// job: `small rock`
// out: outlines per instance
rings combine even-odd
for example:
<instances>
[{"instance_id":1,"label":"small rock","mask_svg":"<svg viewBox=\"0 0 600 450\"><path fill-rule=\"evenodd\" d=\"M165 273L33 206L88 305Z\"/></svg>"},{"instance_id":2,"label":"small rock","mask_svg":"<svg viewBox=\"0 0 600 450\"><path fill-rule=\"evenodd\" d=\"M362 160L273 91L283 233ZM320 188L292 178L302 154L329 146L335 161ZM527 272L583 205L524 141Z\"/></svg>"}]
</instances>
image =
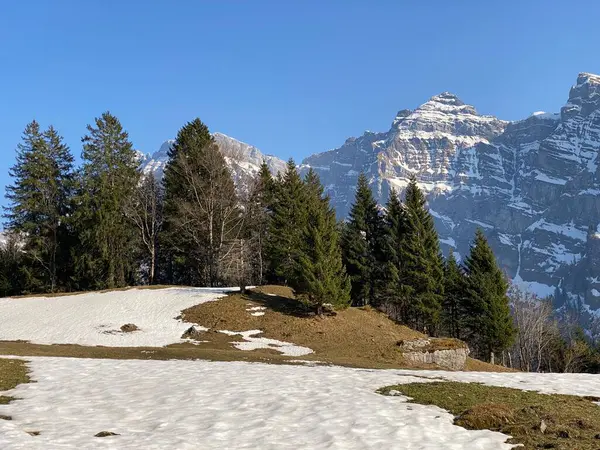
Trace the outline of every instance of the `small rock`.
<instances>
[{"instance_id":1,"label":"small rock","mask_svg":"<svg viewBox=\"0 0 600 450\"><path fill-rule=\"evenodd\" d=\"M40 431L27 431L28 434L32 436L36 436L40 435Z\"/></svg>"},{"instance_id":2,"label":"small rock","mask_svg":"<svg viewBox=\"0 0 600 450\"><path fill-rule=\"evenodd\" d=\"M183 339L201 340L203 336L203 331L197 329L195 326L191 326L190 328L185 331L181 337Z\"/></svg>"},{"instance_id":3,"label":"small rock","mask_svg":"<svg viewBox=\"0 0 600 450\"><path fill-rule=\"evenodd\" d=\"M322 306L323 310L323 314L332 316L336 316L337 314L333 305L334 304L328 303L324 303Z\"/></svg>"},{"instance_id":4,"label":"small rock","mask_svg":"<svg viewBox=\"0 0 600 450\"><path fill-rule=\"evenodd\" d=\"M94 436L97 437L105 437L114 436L118 436L119 434L113 432L105 431L101 431Z\"/></svg>"},{"instance_id":5,"label":"small rock","mask_svg":"<svg viewBox=\"0 0 600 450\"><path fill-rule=\"evenodd\" d=\"M565 438L565 439L570 437L569 432L565 430L562 430L558 432L558 437L561 438Z\"/></svg>"},{"instance_id":6,"label":"small rock","mask_svg":"<svg viewBox=\"0 0 600 450\"><path fill-rule=\"evenodd\" d=\"M12 416L4 415L0 415L0 420L12 420Z\"/></svg>"},{"instance_id":7,"label":"small rock","mask_svg":"<svg viewBox=\"0 0 600 450\"><path fill-rule=\"evenodd\" d=\"M594 438L600 440L600 433L598 434L596 434Z\"/></svg>"},{"instance_id":8,"label":"small rock","mask_svg":"<svg viewBox=\"0 0 600 450\"><path fill-rule=\"evenodd\" d=\"M140 329L134 324L129 323L121 326L120 328L122 332L127 333L137 331Z\"/></svg>"}]
</instances>

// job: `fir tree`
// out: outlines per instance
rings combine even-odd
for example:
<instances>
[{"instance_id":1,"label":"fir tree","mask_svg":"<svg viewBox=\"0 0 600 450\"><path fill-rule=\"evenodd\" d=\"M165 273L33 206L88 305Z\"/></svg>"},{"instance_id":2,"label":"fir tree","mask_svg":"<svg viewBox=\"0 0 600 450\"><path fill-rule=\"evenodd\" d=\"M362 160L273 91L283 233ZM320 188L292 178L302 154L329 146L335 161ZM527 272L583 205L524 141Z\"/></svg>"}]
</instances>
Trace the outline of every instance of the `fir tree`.
<instances>
[{"instance_id":1,"label":"fir tree","mask_svg":"<svg viewBox=\"0 0 600 450\"><path fill-rule=\"evenodd\" d=\"M442 321L445 332L450 336L459 339L462 337L462 327L465 317L464 298L463 300L465 285L464 275L455 258L453 249L451 249L444 265L444 295Z\"/></svg>"},{"instance_id":2,"label":"fir tree","mask_svg":"<svg viewBox=\"0 0 600 450\"><path fill-rule=\"evenodd\" d=\"M388 312L391 308L395 309L393 315L395 319L400 320L406 315L406 293L404 292L400 282L400 275L402 268L402 262L401 257L407 230L407 223L406 213L399 199L396 191L392 187L386 207L384 218L383 255L384 259L380 264L380 275L377 280L378 284L379 303L387 305Z\"/></svg>"},{"instance_id":3,"label":"fir tree","mask_svg":"<svg viewBox=\"0 0 600 450\"><path fill-rule=\"evenodd\" d=\"M269 270L267 246L269 238L271 218L275 196L275 182L265 161L263 161L257 175L251 184L244 210L246 211L244 223L245 235L248 240L251 253L252 274L256 284L263 284L269 280L275 279L273 273Z\"/></svg>"},{"instance_id":4,"label":"fir tree","mask_svg":"<svg viewBox=\"0 0 600 450\"><path fill-rule=\"evenodd\" d=\"M167 243L173 251L173 261L176 271L175 280L196 285L219 285L222 281L223 258L228 254L227 249L237 246L243 219L231 173L219 148L214 142L207 128L198 118L183 127L178 133L177 138L169 154L169 159L165 172L165 214Z\"/></svg>"},{"instance_id":5,"label":"fir tree","mask_svg":"<svg viewBox=\"0 0 600 450\"><path fill-rule=\"evenodd\" d=\"M164 192L164 224L160 239L165 252L164 256L167 274L166 278L169 283L194 285L203 283L198 276L206 262L200 262L201 256L198 251L190 252L197 247L191 236L181 233L180 227L181 221L180 209L183 202L187 202L191 199L190 178L186 181L185 173L189 171L190 175L201 173L201 162L204 157L204 153L209 146L214 145L214 140L207 126L197 118L186 124L179 130L175 141L168 151L168 159L164 172L163 182Z\"/></svg>"},{"instance_id":6,"label":"fir tree","mask_svg":"<svg viewBox=\"0 0 600 450\"><path fill-rule=\"evenodd\" d=\"M402 269L400 276L400 282L408 302L408 321L415 327L422 330L426 330L431 334L435 334L439 323L443 296L443 260L440 252L438 235L435 229L433 220L426 207L426 200L415 179L412 175L405 194L407 237L401 251Z\"/></svg>"},{"instance_id":7,"label":"fir tree","mask_svg":"<svg viewBox=\"0 0 600 450\"><path fill-rule=\"evenodd\" d=\"M297 266L297 260L303 232L307 218L307 209L305 205L306 197L306 187L299 175L294 160L290 159L287 164L286 170L277 184L276 195L273 205L273 210L270 227L270 239L268 251L271 269L280 282L287 284L294 284Z\"/></svg>"},{"instance_id":8,"label":"fir tree","mask_svg":"<svg viewBox=\"0 0 600 450\"><path fill-rule=\"evenodd\" d=\"M69 257L67 246L68 240L68 230L66 226L73 186L73 159L67 146L63 143L62 138L52 126L42 133L38 123L34 121L27 125L23 137L23 142L18 145L16 163L10 171L10 175L14 178L14 183L7 187L7 197L11 204L6 210L7 226L10 230L22 236L25 251L31 261L31 267L28 268L31 281L45 291L53 292L67 281L64 275L68 273Z\"/></svg>"},{"instance_id":9,"label":"fir tree","mask_svg":"<svg viewBox=\"0 0 600 450\"><path fill-rule=\"evenodd\" d=\"M351 281L352 288L351 295L353 305L358 306L376 302L376 277L378 273L380 259L382 251L383 222L378 210L377 204L374 199L365 174L361 173L358 178L357 189L354 202L351 209L348 222L344 225L342 240L343 261Z\"/></svg>"},{"instance_id":10,"label":"fir tree","mask_svg":"<svg viewBox=\"0 0 600 450\"><path fill-rule=\"evenodd\" d=\"M95 119L95 126L87 125L88 133L82 138L83 146L82 159L83 159L75 218L80 243L77 259L77 276L80 288L94 287L99 288L111 288L124 286L133 281L134 273L137 268L135 262L135 227L125 215L125 208L138 183L139 178L137 157L128 136L118 119L108 112L104 112L100 117Z\"/></svg>"},{"instance_id":11,"label":"fir tree","mask_svg":"<svg viewBox=\"0 0 600 450\"><path fill-rule=\"evenodd\" d=\"M493 359L494 353L499 353L508 348L513 342L515 332L509 306L509 300L507 295L508 285L506 278L498 266L494 255L482 231L478 229L476 233L474 242L465 263L466 276L465 305L467 309L468 329L467 340L476 350L479 357Z\"/></svg>"},{"instance_id":12,"label":"fir tree","mask_svg":"<svg viewBox=\"0 0 600 450\"><path fill-rule=\"evenodd\" d=\"M330 206L328 197L323 197L323 188L316 173L311 168L305 177L307 220L301 236L297 266L297 275L294 279L296 291L303 297L308 304L315 308L317 313L322 314L323 303L330 303L337 307L347 307L350 301L350 281L346 274L342 261L335 212Z\"/></svg>"}]
</instances>

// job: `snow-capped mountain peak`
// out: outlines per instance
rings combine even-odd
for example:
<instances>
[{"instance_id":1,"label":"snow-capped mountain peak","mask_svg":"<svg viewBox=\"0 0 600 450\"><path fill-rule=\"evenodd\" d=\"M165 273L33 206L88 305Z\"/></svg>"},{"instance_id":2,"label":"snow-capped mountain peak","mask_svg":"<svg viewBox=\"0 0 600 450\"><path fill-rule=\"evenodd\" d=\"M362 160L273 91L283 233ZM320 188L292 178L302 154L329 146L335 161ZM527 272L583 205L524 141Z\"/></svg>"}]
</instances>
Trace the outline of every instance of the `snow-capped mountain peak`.
<instances>
[{"instance_id":1,"label":"snow-capped mountain peak","mask_svg":"<svg viewBox=\"0 0 600 450\"><path fill-rule=\"evenodd\" d=\"M285 162L277 157L270 155L266 155L261 152L255 147L228 136L222 133L214 132L213 137L222 152L231 171L237 186L245 188L248 184L250 178L254 176L258 171L264 160L273 174L275 175L285 168ZM146 155L141 158L141 165L144 173L153 172L158 179L162 178L165 166L168 160L168 152L175 140L171 139L162 143L158 151L154 152L152 156Z\"/></svg>"}]
</instances>

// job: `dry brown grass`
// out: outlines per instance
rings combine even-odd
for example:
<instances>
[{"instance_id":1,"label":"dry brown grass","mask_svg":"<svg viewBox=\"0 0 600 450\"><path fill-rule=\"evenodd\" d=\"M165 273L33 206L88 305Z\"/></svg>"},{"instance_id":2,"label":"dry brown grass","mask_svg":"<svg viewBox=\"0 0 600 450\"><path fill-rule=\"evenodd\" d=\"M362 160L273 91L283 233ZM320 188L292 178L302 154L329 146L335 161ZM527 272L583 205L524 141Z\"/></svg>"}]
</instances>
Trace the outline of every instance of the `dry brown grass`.
<instances>
[{"instance_id":1,"label":"dry brown grass","mask_svg":"<svg viewBox=\"0 0 600 450\"><path fill-rule=\"evenodd\" d=\"M595 450L600 449L600 408L589 398L566 395L551 395L509 388L489 386L473 383L444 382L416 383L386 387L379 391L385 395L391 390L398 391L411 398L411 402L427 405L435 405L447 410L455 416L455 424L470 429L487 429L504 433L513 437L508 441L513 444L522 444L524 449ZM543 420L545 427L541 427Z\"/></svg>"},{"instance_id":2,"label":"dry brown grass","mask_svg":"<svg viewBox=\"0 0 600 450\"><path fill-rule=\"evenodd\" d=\"M28 369L25 361L17 359L10 359L0 358L0 392L9 390L15 388L18 384L31 382L28 374ZM0 404L8 404L15 398L0 395Z\"/></svg>"},{"instance_id":3,"label":"dry brown grass","mask_svg":"<svg viewBox=\"0 0 600 450\"><path fill-rule=\"evenodd\" d=\"M467 358L466 366L464 371L483 372L518 372L517 370L498 365L493 364L485 362L475 359L471 358Z\"/></svg>"},{"instance_id":4,"label":"dry brown grass","mask_svg":"<svg viewBox=\"0 0 600 450\"><path fill-rule=\"evenodd\" d=\"M254 329L261 329L265 337L289 342L314 349L314 359L334 363L362 367L416 367L403 361L402 354L397 344L401 341L427 337L422 334L404 326L396 324L384 314L372 308L350 308L339 311L333 316L316 316L305 309L302 304L294 299L292 289L280 286L262 286L244 295L233 294L217 302L204 303L183 311L182 316L183 320L217 330L243 331ZM452 339L436 341L436 348L454 348L465 345ZM252 316L247 309L256 306L267 307L263 316Z\"/></svg>"}]
</instances>

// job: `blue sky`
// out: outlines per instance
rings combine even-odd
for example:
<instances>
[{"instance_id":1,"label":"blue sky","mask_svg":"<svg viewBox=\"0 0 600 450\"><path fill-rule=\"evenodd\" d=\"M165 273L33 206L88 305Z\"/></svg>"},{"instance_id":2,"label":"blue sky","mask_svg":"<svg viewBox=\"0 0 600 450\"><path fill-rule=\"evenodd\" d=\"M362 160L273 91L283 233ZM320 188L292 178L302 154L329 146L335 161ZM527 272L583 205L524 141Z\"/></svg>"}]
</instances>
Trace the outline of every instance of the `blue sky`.
<instances>
[{"instance_id":1,"label":"blue sky","mask_svg":"<svg viewBox=\"0 0 600 450\"><path fill-rule=\"evenodd\" d=\"M387 131L397 110L415 107L441 91L452 91L482 112L510 120L522 118L537 110L559 111L579 71L600 72L598 49L600 45L600 2L581 0L575 3L560 1L372 1L332 0L215 1L101 0L0 2L0 185L4 185L24 126L34 118L44 126L54 124L78 157L81 151L80 139L87 123L107 109L119 116L137 149L152 153L187 121L199 116L213 131L221 131L283 158L293 157L298 161L312 153L340 146L347 137L360 135L364 130Z\"/></svg>"}]
</instances>

